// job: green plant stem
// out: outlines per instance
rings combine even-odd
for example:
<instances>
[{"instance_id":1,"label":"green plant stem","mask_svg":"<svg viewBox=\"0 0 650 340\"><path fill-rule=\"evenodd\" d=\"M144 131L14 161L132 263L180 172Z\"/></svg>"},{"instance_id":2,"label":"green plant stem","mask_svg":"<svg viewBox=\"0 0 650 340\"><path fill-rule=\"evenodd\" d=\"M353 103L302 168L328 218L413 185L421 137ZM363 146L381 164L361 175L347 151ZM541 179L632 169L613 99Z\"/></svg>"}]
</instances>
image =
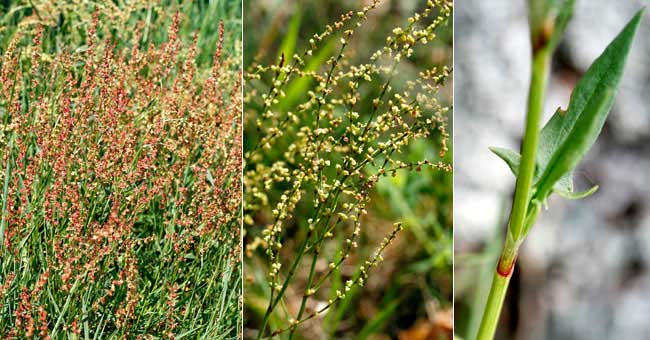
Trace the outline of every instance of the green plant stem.
<instances>
[{"instance_id":1,"label":"green plant stem","mask_svg":"<svg viewBox=\"0 0 650 340\"><path fill-rule=\"evenodd\" d=\"M281 301L288 286L296 271L305 252L309 239L311 239L312 231L310 230L301 245L294 261L275 300L273 298L273 287L272 289L271 296L267 310L265 313L257 338L258 340L262 339L270 318L273 311L277 305Z\"/></svg>"},{"instance_id":2,"label":"green plant stem","mask_svg":"<svg viewBox=\"0 0 650 340\"><path fill-rule=\"evenodd\" d=\"M501 256L495 270L492 284L477 337L477 340L492 340L494 336L510 279L516 262L519 246L523 240L526 221L535 171L536 161L536 153L540 131L540 123L542 116L546 86L548 78L551 53L547 47L534 51L532 67L532 74L528 100L528 110L524 138L521 149L522 156L516 186L512 210L509 221L507 236Z\"/></svg>"},{"instance_id":3,"label":"green plant stem","mask_svg":"<svg viewBox=\"0 0 650 340\"><path fill-rule=\"evenodd\" d=\"M483 317L478 331L477 340L491 340L494 336L507 290L514 268L518 251L518 246L512 238L508 236L493 276L493 280L484 311Z\"/></svg>"},{"instance_id":4,"label":"green plant stem","mask_svg":"<svg viewBox=\"0 0 650 340\"><path fill-rule=\"evenodd\" d=\"M2 204L2 213L0 219L0 249L2 249L2 253L4 253L4 235L5 225L7 218L7 203L9 199L8 196L8 191L9 179L11 172L11 162L10 164L11 159L10 154L7 159L3 189ZM11 139L9 143L9 151L10 153L13 143L13 139Z\"/></svg>"},{"instance_id":5,"label":"green plant stem","mask_svg":"<svg viewBox=\"0 0 650 340\"><path fill-rule=\"evenodd\" d=\"M509 230L515 240L519 240L523 237L522 232L531 196L531 190L535 173L536 159L536 153L540 131L540 124L542 116L545 93L549 70L550 58L550 54L545 48L534 54L532 69L531 85L529 91L528 108L528 112L526 120L526 128L521 149L522 156L519 170L519 174L517 178L514 201L509 223Z\"/></svg>"},{"instance_id":6,"label":"green plant stem","mask_svg":"<svg viewBox=\"0 0 650 340\"><path fill-rule=\"evenodd\" d=\"M314 252L312 258L312 262L311 262L309 275L306 286L308 291L312 286L315 270L316 264L318 259L319 251L318 246ZM299 311L297 315L295 320L299 322L302 317L306 307L306 303L310 295L307 290L302 298L302 299ZM293 339L297 326L290 329L289 340Z\"/></svg>"}]
</instances>

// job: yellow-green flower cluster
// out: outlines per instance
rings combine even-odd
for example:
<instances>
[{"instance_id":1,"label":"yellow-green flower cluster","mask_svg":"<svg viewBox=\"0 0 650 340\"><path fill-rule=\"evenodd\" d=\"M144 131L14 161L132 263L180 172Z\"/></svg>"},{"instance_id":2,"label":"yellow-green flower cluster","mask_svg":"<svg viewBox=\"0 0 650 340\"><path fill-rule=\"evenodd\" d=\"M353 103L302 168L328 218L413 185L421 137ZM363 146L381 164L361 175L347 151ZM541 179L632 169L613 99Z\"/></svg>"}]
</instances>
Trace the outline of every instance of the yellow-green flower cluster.
<instances>
[{"instance_id":1,"label":"yellow-green flower cluster","mask_svg":"<svg viewBox=\"0 0 650 340\"><path fill-rule=\"evenodd\" d=\"M329 280L355 252L361 241L368 204L375 186L381 177L392 175L401 170L418 171L424 166L451 172L451 166L440 160L424 159L408 163L399 155L415 141L424 138L438 144L441 160L448 151L447 117L449 108L439 101L439 90L451 73L451 69L444 67L422 71L416 79L409 79L404 86L395 87L390 84L398 75L398 65L413 56L415 49L429 43L436 38L435 30L450 17L452 9L451 1L430 1L424 10L410 18L404 27L395 28L383 47L371 55L368 63L358 64L348 56L358 27L364 26L368 13L380 3L376 0L356 14L347 12L336 22L309 40L309 46L301 55L281 56L274 65L253 65L246 75L248 82L244 99L246 125L255 131L252 140L245 150L244 184L245 188L244 219L248 242L246 252L248 257L260 257L268 264L267 277L270 296L259 338L285 331L295 332L296 326L324 312L331 305L343 299L354 286L363 286L370 274L370 270L382 261L381 255L403 227L396 223L392 232L378 247L375 255L358 267L358 273L347 281L343 289L331 290ZM271 313L281 305L289 288L302 291L302 302L286 327L267 333L266 328ZM338 41L338 51L325 61L319 70L308 69L307 64L325 41ZM298 80L309 84L301 100L287 94ZM306 270L306 284L299 287L292 284L298 270ZM328 299L326 306L316 309L308 307L308 299ZM335 252L328 246L331 242L342 244ZM379 89L378 93L367 90L372 87Z\"/></svg>"}]
</instances>

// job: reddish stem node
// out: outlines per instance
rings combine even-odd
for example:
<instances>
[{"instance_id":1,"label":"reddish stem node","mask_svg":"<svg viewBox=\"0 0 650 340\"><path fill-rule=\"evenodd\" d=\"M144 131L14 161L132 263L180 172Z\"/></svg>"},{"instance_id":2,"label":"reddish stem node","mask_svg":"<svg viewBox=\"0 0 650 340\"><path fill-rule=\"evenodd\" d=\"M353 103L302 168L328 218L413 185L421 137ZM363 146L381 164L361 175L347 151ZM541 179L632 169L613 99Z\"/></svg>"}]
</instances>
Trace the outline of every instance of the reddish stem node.
<instances>
[{"instance_id":1,"label":"reddish stem node","mask_svg":"<svg viewBox=\"0 0 650 340\"><path fill-rule=\"evenodd\" d=\"M516 255L512 260L508 261L504 261L503 257L500 257L497 267L497 273L501 276L505 278L507 278L511 276L513 272L517 259Z\"/></svg>"}]
</instances>

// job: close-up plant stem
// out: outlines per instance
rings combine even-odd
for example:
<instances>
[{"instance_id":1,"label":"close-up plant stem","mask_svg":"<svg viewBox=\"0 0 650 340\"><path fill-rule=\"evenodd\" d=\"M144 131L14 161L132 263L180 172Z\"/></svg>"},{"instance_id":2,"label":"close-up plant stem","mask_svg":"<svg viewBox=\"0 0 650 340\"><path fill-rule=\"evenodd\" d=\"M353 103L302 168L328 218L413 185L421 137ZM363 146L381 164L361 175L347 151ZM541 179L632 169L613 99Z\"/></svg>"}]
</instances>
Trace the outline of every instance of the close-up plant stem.
<instances>
[{"instance_id":1,"label":"close-up plant stem","mask_svg":"<svg viewBox=\"0 0 650 340\"><path fill-rule=\"evenodd\" d=\"M529 211L529 206L536 163L536 157L545 93L549 74L550 54L547 47L534 51L531 75L531 81L528 100L528 112L526 118L526 128L521 149L522 156L520 169L517 178L514 200L506 240L494 274L492 285L478 334L477 340L493 339L494 335L511 276L515 265L522 236L522 232L526 230L525 226L535 222L527 218ZM530 209L531 213L537 209Z\"/></svg>"},{"instance_id":2,"label":"close-up plant stem","mask_svg":"<svg viewBox=\"0 0 650 340\"><path fill-rule=\"evenodd\" d=\"M541 6L539 2L531 0L529 6L532 54L531 75L524 135L521 145L521 155L504 149L492 148L493 152L506 161L516 177L515 192L504 245L496 267L477 336L477 340L489 340L493 339L521 245L535 222L541 210L542 205L547 206L547 198L554 192L570 199L584 198L596 191L597 186L581 193L574 192L573 171L598 137L612 106L615 91L623 71L627 55L643 11L639 11L585 73L574 89L567 110L558 109L544 127L540 129L552 55L570 19L575 3L571 0L559 3L550 1Z\"/></svg>"}]
</instances>

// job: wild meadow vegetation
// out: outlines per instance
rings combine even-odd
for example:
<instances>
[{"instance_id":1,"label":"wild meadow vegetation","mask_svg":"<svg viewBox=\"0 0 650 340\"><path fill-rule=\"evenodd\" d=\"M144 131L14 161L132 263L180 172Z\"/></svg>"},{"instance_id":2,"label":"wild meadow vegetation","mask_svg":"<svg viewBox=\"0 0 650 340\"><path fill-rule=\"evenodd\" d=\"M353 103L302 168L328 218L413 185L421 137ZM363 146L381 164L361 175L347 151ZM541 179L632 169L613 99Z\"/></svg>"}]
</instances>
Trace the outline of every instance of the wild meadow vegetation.
<instances>
[{"instance_id":1,"label":"wild meadow vegetation","mask_svg":"<svg viewBox=\"0 0 650 340\"><path fill-rule=\"evenodd\" d=\"M0 333L3 339L235 339L241 334L241 263L240 259L241 187L241 1L185 2L101 2L19 1L0 4Z\"/></svg>"},{"instance_id":2,"label":"wild meadow vegetation","mask_svg":"<svg viewBox=\"0 0 650 340\"><path fill-rule=\"evenodd\" d=\"M244 149L245 311L244 338L309 339L396 337L407 339L434 339L451 337L451 148L449 119L451 112L451 0L390 2L368 1L365 7L347 7L341 2L289 2L290 11L285 12L262 0L246 6L245 50Z\"/></svg>"},{"instance_id":3,"label":"wild meadow vegetation","mask_svg":"<svg viewBox=\"0 0 650 340\"><path fill-rule=\"evenodd\" d=\"M643 10L638 12L597 58L576 84L566 109L559 108L547 123L540 128L547 84L553 54L561 39L573 13L574 0L553 1L549 0L529 0L529 13L531 48L531 78L524 136L521 146L521 153L501 148L492 148L493 152L506 162L517 179L513 202L504 244L493 274L493 279L476 339L489 340L494 338L499 318L516 262L520 247L547 203L549 196L556 194L569 199L580 199L592 194L597 190L597 186L583 192L576 192L573 183L573 175L576 167L598 138L612 106L636 32L642 17Z\"/></svg>"}]
</instances>

